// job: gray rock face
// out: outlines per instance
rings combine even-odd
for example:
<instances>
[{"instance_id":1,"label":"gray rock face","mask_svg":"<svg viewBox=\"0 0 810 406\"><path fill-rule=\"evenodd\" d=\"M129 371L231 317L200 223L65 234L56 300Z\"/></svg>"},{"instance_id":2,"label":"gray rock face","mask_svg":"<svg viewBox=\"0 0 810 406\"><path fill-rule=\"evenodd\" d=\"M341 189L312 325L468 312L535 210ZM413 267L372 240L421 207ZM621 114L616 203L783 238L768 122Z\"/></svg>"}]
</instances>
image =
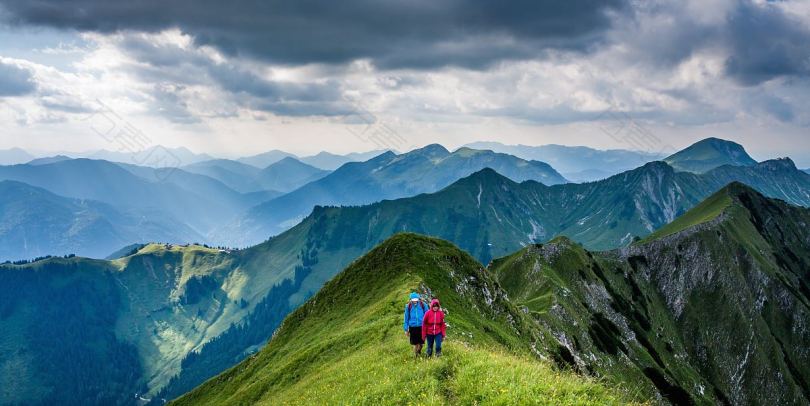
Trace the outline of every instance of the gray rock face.
<instances>
[{"instance_id":1,"label":"gray rock face","mask_svg":"<svg viewBox=\"0 0 810 406\"><path fill-rule=\"evenodd\" d=\"M577 369L635 386L664 401L673 403L806 404L810 399L810 290L807 283L810 279L809 210L766 198L742 185L734 184L723 190L732 200L719 216L662 238L603 253L590 253L567 239L557 239L546 245L529 247L514 256L493 263L493 271L518 305L525 305L540 324L550 329Z\"/></svg>"}]
</instances>

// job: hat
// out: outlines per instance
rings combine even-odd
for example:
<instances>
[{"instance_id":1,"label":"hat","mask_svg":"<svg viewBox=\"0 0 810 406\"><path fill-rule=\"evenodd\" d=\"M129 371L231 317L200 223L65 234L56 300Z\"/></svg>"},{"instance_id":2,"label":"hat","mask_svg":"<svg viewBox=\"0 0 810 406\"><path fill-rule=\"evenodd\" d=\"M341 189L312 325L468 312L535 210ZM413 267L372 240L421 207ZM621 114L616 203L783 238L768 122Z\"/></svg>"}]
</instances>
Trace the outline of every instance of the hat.
<instances>
[{"instance_id":1,"label":"hat","mask_svg":"<svg viewBox=\"0 0 810 406\"><path fill-rule=\"evenodd\" d=\"M438 306L440 306L440 303L438 299L433 299L431 302L431 307Z\"/></svg>"},{"instance_id":2,"label":"hat","mask_svg":"<svg viewBox=\"0 0 810 406\"><path fill-rule=\"evenodd\" d=\"M419 299L419 294L414 292L410 294L410 300L413 301L418 301Z\"/></svg>"}]
</instances>

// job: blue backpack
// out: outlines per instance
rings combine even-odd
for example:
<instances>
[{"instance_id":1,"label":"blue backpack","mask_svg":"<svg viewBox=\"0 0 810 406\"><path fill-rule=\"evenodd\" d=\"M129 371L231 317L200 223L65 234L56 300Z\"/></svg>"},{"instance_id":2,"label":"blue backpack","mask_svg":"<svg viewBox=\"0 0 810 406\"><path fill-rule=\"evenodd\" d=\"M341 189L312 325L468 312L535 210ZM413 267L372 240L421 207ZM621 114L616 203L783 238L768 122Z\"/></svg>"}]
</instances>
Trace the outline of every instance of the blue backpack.
<instances>
[{"instance_id":1,"label":"blue backpack","mask_svg":"<svg viewBox=\"0 0 810 406\"><path fill-rule=\"evenodd\" d=\"M407 308L408 312L408 319L406 319L405 323L407 324L409 323L410 313L413 307L413 302L409 301ZM419 303L419 304L424 314L426 312L426 308L424 303L420 298Z\"/></svg>"}]
</instances>

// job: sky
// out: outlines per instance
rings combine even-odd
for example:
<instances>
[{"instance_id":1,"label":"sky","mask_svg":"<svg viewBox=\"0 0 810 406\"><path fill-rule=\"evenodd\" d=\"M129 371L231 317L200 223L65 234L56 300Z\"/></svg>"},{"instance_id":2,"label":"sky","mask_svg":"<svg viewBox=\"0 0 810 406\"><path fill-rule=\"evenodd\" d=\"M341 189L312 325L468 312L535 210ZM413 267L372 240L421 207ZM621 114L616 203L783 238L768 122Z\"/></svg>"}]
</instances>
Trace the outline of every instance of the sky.
<instances>
[{"instance_id":1,"label":"sky","mask_svg":"<svg viewBox=\"0 0 810 406\"><path fill-rule=\"evenodd\" d=\"M196 0L111 2L99 0L0 0L0 148L20 147L37 152L143 149L156 144L225 156L250 155L275 148L306 155L324 150L340 153L385 149L404 151L438 141L451 149L477 140L532 145L556 144L671 152L710 135L742 143L757 160L789 156L802 168L810 164L810 1L708 0L662 1L451 0L233 1Z\"/></svg>"}]
</instances>

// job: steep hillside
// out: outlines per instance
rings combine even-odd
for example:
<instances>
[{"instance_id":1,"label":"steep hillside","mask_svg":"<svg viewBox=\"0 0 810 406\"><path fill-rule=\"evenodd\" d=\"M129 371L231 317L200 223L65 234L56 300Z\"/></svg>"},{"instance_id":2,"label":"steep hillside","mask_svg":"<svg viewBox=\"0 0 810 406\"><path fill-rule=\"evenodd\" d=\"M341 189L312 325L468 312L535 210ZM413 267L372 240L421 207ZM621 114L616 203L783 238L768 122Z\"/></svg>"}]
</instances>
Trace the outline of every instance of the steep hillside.
<instances>
[{"instance_id":1,"label":"steep hillside","mask_svg":"<svg viewBox=\"0 0 810 406\"><path fill-rule=\"evenodd\" d=\"M22 260L49 255L62 255L73 254L101 259L122 245L153 240L179 242L200 236L183 224L166 217L145 219L132 212L122 212L109 205L97 201L66 198L23 183L11 181L0 181L0 262L8 260Z\"/></svg>"},{"instance_id":2,"label":"steep hillside","mask_svg":"<svg viewBox=\"0 0 810 406\"><path fill-rule=\"evenodd\" d=\"M703 173L715 168L725 165L740 166L751 166L757 163L754 159L749 156L742 145L729 141L716 138L707 138L696 143L664 159L669 164L679 171L684 171L696 173Z\"/></svg>"},{"instance_id":3,"label":"steep hillside","mask_svg":"<svg viewBox=\"0 0 810 406\"><path fill-rule=\"evenodd\" d=\"M197 246L169 246L150 244L124 257L110 261L53 258L23 265L0 265L0 328L4 332L0 352L0 365L19 371L30 371L30 375L2 374L4 379L13 379L2 388L16 388L3 395L28 400L24 403L47 403L48 399L73 399L69 404L104 404L109 402L91 397L93 388L106 388L115 393L115 403L134 403L134 394L158 390L180 371L182 361L191 352L245 320L268 302L262 299L281 297L270 304L277 306L269 317L276 317L276 321L259 319L256 327L265 328L253 342L249 336L242 338L243 347L235 353L241 354L252 346L262 344L281 320L292 308L287 306L289 295L297 291L284 284L284 280L295 272L273 272L275 263L264 255L295 264L296 251L287 251L285 244L270 252L242 251L228 252ZM53 363L70 366L100 363L118 367L116 346L126 346L127 357L135 357L134 367L126 369L126 374L96 374L91 367L83 371L83 379L93 379L97 382L84 392L76 393L72 383L74 367L50 368ZM95 341L74 330L88 321L100 339ZM213 369L206 378L239 361L241 356ZM58 340L60 346L30 346L44 340ZM52 333L63 329L69 334L53 338ZM87 284L79 289L69 282L74 280ZM44 291L29 288L41 283ZM63 311L62 306L67 302L71 303Z\"/></svg>"},{"instance_id":4,"label":"steep hillside","mask_svg":"<svg viewBox=\"0 0 810 406\"><path fill-rule=\"evenodd\" d=\"M675 403L806 404L810 398L810 354L805 350L810 347L810 290L808 286L810 263L810 211L767 198L737 182L725 188L646 240L615 252L590 253L564 237L546 244L530 246L508 257L493 262L491 269L512 300L530 313L540 325L548 327L564 346L573 367L630 382L645 382L665 399Z\"/></svg>"},{"instance_id":5,"label":"steep hillside","mask_svg":"<svg viewBox=\"0 0 810 406\"><path fill-rule=\"evenodd\" d=\"M143 372L143 365L134 345L116 335L116 323L121 315L125 299L115 277L116 270L109 262L73 258L42 261L26 266L0 266L0 273L3 283L0 287L0 395L0 405L37 404L45 405L54 404L72 405L91 404L135 404L136 394L143 393L145 387L139 378Z\"/></svg>"},{"instance_id":6,"label":"steep hillside","mask_svg":"<svg viewBox=\"0 0 810 406\"><path fill-rule=\"evenodd\" d=\"M263 404L464 404L483 403L520 404L541 399L552 404L617 404L626 402L626 395L614 388L608 389L578 375L554 371L550 364L537 360L532 351L543 339L529 321L514 307L479 263L447 242L410 234L398 234L356 261L330 282L316 295L287 318L268 345L259 353L173 403L178 405ZM401 328L402 307L409 291L418 291L426 298L439 297L448 312L448 339L441 360L414 360Z\"/></svg>"},{"instance_id":7,"label":"steep hillside","mask_svg":"<svg viewBox=\"0 0 810 406\"><path fill-rule=\"evenodd\" d=\"M527 161L508 155L464 148L451 153L439 145L432 145L400 155L388 152L365 162L348 163L322 179L308 184L299 189L255 207L222 233L235 237L234 245L250 245L282 232L297 223L317 205L363 205L387 199L398 198L437 191L460 179L484 168L488 167L515 181L534 180L547 184L556 184L565 182L564 178L545 163L533 161Z\"/></svg>"}]
</instances>

